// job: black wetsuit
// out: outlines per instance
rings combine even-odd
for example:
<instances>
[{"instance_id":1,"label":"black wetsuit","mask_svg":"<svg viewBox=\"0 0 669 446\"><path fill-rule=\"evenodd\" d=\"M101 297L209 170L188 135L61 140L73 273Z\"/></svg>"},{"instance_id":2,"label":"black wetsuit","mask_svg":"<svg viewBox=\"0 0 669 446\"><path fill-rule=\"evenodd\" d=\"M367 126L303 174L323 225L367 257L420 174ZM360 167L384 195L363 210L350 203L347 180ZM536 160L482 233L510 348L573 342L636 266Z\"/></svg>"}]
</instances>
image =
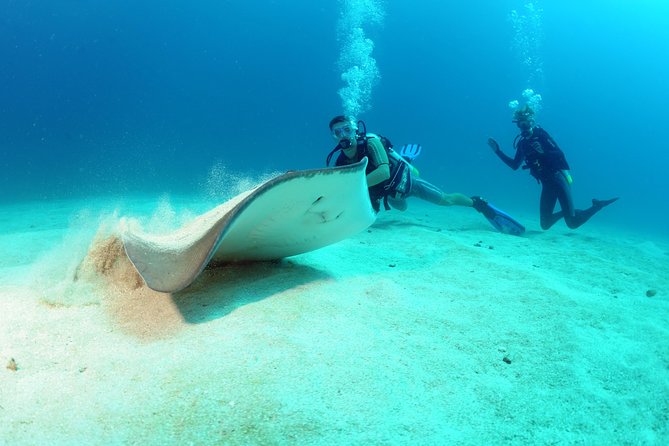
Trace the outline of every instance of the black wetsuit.
<instances>
[{"instance_id":1,"label":"black wetsuit","mask_svg":"<svg viewBox=\"0 0 669 446\"><path fill-rule=\"evenodd\" d=\"M573 229L582 225L601 208L594 205L585 210L578 210L574 208L571 190L571 180L568 172L569 166L563 153L550 135L539 126L535 126L530 136L519 135L514 142L516 153L514 158L509 157L499 150L495 152L508 166L515 170L525 161L523 169L529 169L531 175L537 179L542 185L540 205L540 218L541 226L544 230L548 229L563 217L568 227ZM561 211L554 213L555 205L559 200Z\"/></svg>"}]
</instances>

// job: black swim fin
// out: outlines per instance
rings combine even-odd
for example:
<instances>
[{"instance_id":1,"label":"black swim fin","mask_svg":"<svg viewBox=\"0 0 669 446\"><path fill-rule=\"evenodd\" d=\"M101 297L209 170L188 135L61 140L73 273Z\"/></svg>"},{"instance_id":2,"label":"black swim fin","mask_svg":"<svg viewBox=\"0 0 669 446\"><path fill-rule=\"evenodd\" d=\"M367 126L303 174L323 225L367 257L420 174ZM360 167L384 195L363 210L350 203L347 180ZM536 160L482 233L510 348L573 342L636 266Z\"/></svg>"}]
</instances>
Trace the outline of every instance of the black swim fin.
<instances>
[{"instance_id":1,"label":"black swim fin","mask_svg":"<svg viewBox=\"0 0 669 446\"><path fill-rule=\"evenodd\" d=\"M619 199L619 197L616 197L611 199L605 200L592 199L592 206L596 208L597 210L601 210L602 208L611 204Z\"/></svg>"},{"instance_id":2,"label":"black swim fin","mask_svg":"<svg viewBox=\"0 0 669 446\"><path fill-rule=\"evenodd\" d=\"M479 196L471 197L474 209L483 214L494 227L499 231L506 234L517 235L522 235L525 231L525 227L509 215L495 207Z\"/></svg>"}]
</instances>

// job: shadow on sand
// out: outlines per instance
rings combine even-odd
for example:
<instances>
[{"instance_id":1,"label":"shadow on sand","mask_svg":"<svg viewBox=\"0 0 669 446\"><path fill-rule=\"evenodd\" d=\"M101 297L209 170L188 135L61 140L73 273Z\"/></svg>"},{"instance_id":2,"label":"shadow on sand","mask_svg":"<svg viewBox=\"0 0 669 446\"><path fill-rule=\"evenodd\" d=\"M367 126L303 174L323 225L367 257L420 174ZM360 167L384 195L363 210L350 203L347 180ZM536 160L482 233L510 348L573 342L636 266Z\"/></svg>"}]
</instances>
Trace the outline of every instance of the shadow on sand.
<instances>
[{"instance_id":1,"label":"shadow on sand","mask_svg":"<svg viewBox=\"0 0 669 446\"><path fill-rule=\"evenodd\" d=\"M378 221L373 224L368 230L370 232L376 229L379 230L392 230L401 227L407 227L412 228L419 227L427 229L433 231L437 232L441 232L442 228L438 226L434 225L429 225L419 221L415 221L393 220L387 219L389 220Z\"/></svg>"},{"instance_id":2,"label":"shadow on sand","mask_svg":"<svg viewBox=\"0 0 669 446\"><path fill-rule=\"evenodd\" d=\"M238 264L211 264L200 275L196 281L184 290L176 293L164 293L153 290L148 287L126 255L121 241L117 236L98 238L92 243L92 247L77 268L73 278L73 291L69 293L87 297L91 292L91 287L104 289L103 295L100 301L113 322L123 332L148 341L172 336L189 324L197 324L223 317L240 307L295 288L332 278L327 272L286 259L281 261Z\"/></svg>"},{"instance_id":3,"label":"shadow on sand","mask_svg":"<svg viewBox=\"0 0 669 446\"><path fill-rule=\"evenodd\" d=\"M210 265L201 275L198 280L185 290L171 295L173 302L187 323L197 324L223 317L238 308L247 304L259 301L276 294L317 281L326 280L332 278L328 273L290 260L282 260L270 262L258 262L242 264Z\"/></svg>"}]
</instances>

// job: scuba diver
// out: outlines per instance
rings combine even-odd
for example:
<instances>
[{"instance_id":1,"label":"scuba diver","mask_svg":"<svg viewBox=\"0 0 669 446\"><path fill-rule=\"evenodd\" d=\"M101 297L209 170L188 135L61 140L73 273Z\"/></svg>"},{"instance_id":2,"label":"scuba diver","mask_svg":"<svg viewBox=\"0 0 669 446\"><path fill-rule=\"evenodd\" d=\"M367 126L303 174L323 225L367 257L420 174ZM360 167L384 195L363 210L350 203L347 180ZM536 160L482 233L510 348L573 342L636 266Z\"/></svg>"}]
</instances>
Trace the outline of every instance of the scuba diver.
<instances>
[{"instance_id":1,"label":"scuba diver","mask_svg":"<svg viewBox=\"0 0 669 446\"><path fill-rule=\"evenodd\" d=\"M542 229L547 230L563 217L568 227L572 229L578 228L604 207L616 201L618 197L606 200L592 199L592 206L585 210L579 210L574 208L571 190L572 178L569 171L569 166L563 153L554 140L546 131L535 123L534 116L534 111L528 104L514 112L513 121L520 128L520 133L514 141L515 155L513 159L501 151L499 144L492 138L488 138L488 144L499 158L512 169L517 170L524 161L523 169L529 169L530 173L542 186L540 202L540 222ZM558 212L553 212L558 200L562 209Z\"/></svg>"},{"instance_id":2,"label":"scuba diver","mask_svg":"<svg viewBox=\"0 0 669 446\"><path fill-rule=\"evenodd\" d=\"M457 206L472 207L485 216L498 231L518 235L524 233L524 227L508 215L491 205L481 197L469 197L460 193L446 193L430 183L420 178L418 170L411 163L420 153L421 147L415 144L405 145L399 153L393 150L391 142L386 137L367 132L363 121L356 121L350 116L340 115L333 118L329 124L330 131L337 144L327 157L326 165L330 165L331 160L335 153L340 151L335 162L336 167L356 163L367 157L368 161L366 175L370 198L374 209L378 214L382 202L386 211L392 208L402 211L407 209L407 198L416 197L440 206Z\"/></svg>"}]
</instances>

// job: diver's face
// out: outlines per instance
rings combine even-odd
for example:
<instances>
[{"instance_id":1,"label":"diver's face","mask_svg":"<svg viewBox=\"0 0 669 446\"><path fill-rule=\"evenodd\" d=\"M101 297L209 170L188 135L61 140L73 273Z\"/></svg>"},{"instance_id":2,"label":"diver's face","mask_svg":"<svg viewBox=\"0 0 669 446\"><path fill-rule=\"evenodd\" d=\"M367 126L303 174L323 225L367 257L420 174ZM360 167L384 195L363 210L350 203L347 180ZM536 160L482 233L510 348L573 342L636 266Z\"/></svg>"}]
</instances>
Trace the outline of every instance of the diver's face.
<instances>
[{"instance_id":1,"label":"diver's face","mask_svg":"<svg viewBox=\"0 0 669 446\"><path fill-rule=\"evenodd\" d=\"M516 122L516 123L521 132L521 135L526 136L527 136L531 135L532 131L532 122L528 120L520 120Z\"/></svg>"},{"instance_id":2,"label":"diver's face","mask_svg":"<svg viewBox=\"0 0 669 446\"><path fill-rule=\"evenodd\" d=\"M356 127L352 123L348 122L340 122L332 126L332 135L334 139L338 141L342 148L346 149L351 147L355 141Z\"/></svg>"}]
</instances>

